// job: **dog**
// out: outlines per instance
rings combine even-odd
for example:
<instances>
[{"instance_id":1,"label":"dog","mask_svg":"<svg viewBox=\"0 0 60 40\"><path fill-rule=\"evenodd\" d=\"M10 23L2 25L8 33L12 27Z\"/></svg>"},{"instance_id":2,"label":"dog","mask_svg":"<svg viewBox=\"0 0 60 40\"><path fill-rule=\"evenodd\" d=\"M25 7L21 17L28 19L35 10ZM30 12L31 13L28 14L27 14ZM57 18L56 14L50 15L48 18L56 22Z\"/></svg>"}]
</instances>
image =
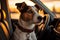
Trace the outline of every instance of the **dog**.
<instances>
[{"instance_id":1,"label":"dog","mask_svg":"<svg viewBox=\"0 0 60 40\"><path fill-rule=\"evenodd\" d=\"M12 40L37 40L34 29L36 24L40 23L42 19L42 18L38 13L38 9L34 6L27 6L25 2L21 2L23 3L16 3L17 8L21 13L20 17L17 24L15 24L16 29L15 30L13 34Z\"/></svg>"}]
</instances>

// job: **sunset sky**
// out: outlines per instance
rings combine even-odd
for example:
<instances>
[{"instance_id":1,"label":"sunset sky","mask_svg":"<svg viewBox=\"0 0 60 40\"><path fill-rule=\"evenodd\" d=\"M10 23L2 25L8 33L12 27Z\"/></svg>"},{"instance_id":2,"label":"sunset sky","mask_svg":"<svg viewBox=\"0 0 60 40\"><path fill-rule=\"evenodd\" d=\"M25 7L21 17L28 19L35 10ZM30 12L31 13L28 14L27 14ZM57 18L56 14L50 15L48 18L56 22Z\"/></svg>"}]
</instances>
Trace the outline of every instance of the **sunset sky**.
<instances>
[{"instance_id":1,"label":"sunset sky","mask_svg":"<svg viewBox=\"0 0 60 40\"><path fill-rule=\"evenodd\" d=\"M53 6L55 6L55 8L56 12L60 12L60 0L40 0L52 11L53 10ZM20 3L21 0L8 0L9 6L13 8L16 8L15 3Z\"/></svg>"},{"instance_id":2,"label":"sunset sky","mask_svg":"<svg viewBox=\"0 0 60 40\"><path fill-rule=\"evenodd\" d=\"M60 1L60 0L40 0L43 2L49 2L56 1Z\"/></svg>"}]
</instances>

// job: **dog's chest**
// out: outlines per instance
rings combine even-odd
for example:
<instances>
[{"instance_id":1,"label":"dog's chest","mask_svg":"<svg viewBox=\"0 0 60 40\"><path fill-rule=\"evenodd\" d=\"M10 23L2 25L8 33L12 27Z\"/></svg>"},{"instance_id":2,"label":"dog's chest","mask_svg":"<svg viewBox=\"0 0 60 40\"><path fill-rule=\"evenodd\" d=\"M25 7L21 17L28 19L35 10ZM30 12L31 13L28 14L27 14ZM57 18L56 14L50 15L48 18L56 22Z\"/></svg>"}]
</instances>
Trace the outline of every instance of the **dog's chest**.
<instances>
[{"instance_id":1,"label":"dog's chest","mask_svg":"<svg viewBox=\"0 0 60 40\"><path fill-rule=\"evenodd\" d=\"M17 28L16 29L14 33L14 40L27 40L28 38L31 39L30 36L30 34L23 32Z\"/></svg>"}]
</instances>

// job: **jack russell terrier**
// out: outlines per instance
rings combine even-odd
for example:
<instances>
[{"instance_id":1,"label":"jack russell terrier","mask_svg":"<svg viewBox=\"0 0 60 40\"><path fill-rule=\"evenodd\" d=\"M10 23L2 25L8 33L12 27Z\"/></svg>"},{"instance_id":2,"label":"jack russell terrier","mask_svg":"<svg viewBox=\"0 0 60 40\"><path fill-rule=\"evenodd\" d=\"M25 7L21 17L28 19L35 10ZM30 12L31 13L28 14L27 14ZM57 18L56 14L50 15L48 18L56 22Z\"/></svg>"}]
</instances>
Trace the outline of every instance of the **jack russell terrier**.
<instances>
[{"instance_id":1,"label":"jack russell terrier","mask_svg":"<svg viewBox=\"0 0 60 40\"><path fill-rule=\"evenodd\" d=\"M34 6L26 6L28 5L24 2L20 3L16 3L17 8L21 13L20 17L18 21L19 22L15 24L16 28L13 34L12 40L37 40L34 30L35 25L41 22L42 18L38 13L38 9Z\"/></svg>"}]
</instances>

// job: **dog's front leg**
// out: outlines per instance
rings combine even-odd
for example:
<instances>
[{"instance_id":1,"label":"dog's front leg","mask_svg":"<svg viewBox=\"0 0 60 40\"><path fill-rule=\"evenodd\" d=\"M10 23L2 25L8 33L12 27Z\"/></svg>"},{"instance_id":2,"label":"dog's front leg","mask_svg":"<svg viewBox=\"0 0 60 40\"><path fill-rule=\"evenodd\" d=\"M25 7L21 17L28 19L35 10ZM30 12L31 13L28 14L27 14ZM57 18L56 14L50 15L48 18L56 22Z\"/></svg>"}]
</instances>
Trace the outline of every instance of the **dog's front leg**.
<instances>
[{"instance_id":1,"label":"dog's front leg","mask_svg":"<svg viewBox=\"0 0 60 40\"><path fill-rule=\"evenodd\" d=\"M35 32L33 31L31 34L31 36L32 40L37 40Z\"/></svg>"}]
</instances>

